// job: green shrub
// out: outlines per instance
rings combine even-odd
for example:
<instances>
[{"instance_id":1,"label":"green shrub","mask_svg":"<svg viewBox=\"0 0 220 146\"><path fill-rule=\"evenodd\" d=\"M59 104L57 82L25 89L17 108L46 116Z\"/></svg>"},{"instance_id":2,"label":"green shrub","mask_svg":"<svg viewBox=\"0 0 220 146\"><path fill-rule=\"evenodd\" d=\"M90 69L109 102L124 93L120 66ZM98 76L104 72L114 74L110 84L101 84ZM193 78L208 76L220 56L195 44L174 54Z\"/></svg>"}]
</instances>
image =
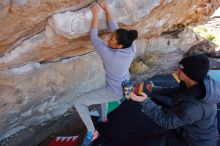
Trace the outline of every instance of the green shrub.
<instances>
[{"instance_id":1,"label":"green shrub","mask_svg":"<svg viewBox=\"0 0 220 146\"><path fill-rule=\"evenodd\" d=\"M208 34L205 36L206 40L207 40L212 42L216 40L216 36L213 34Z\"/></svg>"}]
</instances>

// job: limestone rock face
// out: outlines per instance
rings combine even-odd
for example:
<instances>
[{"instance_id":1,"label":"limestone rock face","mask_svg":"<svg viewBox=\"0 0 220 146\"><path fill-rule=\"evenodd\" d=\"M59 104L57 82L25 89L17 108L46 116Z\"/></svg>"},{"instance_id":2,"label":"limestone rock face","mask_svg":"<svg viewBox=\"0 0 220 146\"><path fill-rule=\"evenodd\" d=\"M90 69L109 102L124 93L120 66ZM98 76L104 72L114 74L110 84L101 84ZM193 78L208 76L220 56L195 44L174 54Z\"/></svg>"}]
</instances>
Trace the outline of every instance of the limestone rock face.
<instances>
[{"instance_id":1,"label":"limestone rock face","mask_svg":"<svg viewBox=\"0 0 220 146\"><path fill-rule=\"evenodd\" d=\"M20 67L2 71L0 73L0 90L1 94L0 103L0 127L1 131L0 132L1 138L4 138L15 132L31 125L35 125L53 118L64 113L73 106L73 99L82 94L93 90L101 87L105 85L105 81L104 70L100 59L96 53L93 52L86 55L79 57L75 57L68 59L63 60L57 63L41 64L34 62L32 62Z\"/></svg>"},{"instance_id":2,"label":"limestone rock face","mask_svg":"<svg viewBox=\"0 0 220 146\"><path fill-rule=\"evenodd\" d=\"M68 38L76 38L84 35L90 31L92 16L92 15L91 11L89 7L73 12L68 12L60 14L57 14L53 15L51 22L51 26L64 36ZM160 0L129 0L123 0L117 1L113 0L109 0L109 2L110 8L116 21L121 24L126 25L132 25L136 23L149 14L152 10L160 5ZM106 29L107 27L106 22L105 15L103 11L101 11L100 18L100 23L99 25L100 29Z\"/></svg>"},{"instance_id":3,"label":"limestone rock face","mask_svg":"<svg viewBox=\"0 0 220 146\"><path fill-rule=\"evenodd\" d=\"M0 106L0 141L20 130L33 125L38 124L61 115L73 106L72 100L82 94L96 89L105 85L105 79L103 66L99 57L92 46L88 35L90 28L92 18L92 14L89 7L95 0L1 0L0 5ZM191 24L196 24L202 22L208 18L220 4L220 0L186 0L182 1L178 0L108 0L109 5L116 20L122 28L138 29L140 38L137 42L138 49L137 56L152 51L158 51L163 54L163 58L169 58L173 52L178 52L180 56L185 51L196 41L201 41L196 35L184 28ZM104 15L101 11L99 25L100 35L104 41L109 35ZM168 69L169 63L168 63L164 69ZM173 60L180 59L178 57Z\"/></svg>"},{"instance_id":4,"label":"limestone rock face","mask_svg":"<svg viewBox=\"0 0 220 146\"><path fill-rule=\"evenodd\" d=\"M88 6L94 1L87 0L82 2L75 0L63 0L55 1L47 0L43 1L35 0L24 1L16 0L3 0L2 2L0 14L1 18L0 25L0 53L2 57L0 59L0 70L15 67L26 63L32 61L42 62L43 61L59 60L63 58L75 56L84 54L93 50L89 41L88 36L92 15ZM193 23L198 23L206 19L218 7L220 2L217 0L208 1L203 0L197 1L193 1L187 0L183 2L176 0L135 0L137 1L125 0L120 1L112 0L108 0L109 3L115 18L119 22L120 26L137 29L140 37L151 38L157 36L166 31L172 31ZM106 30L106 24L103 11L100 17L100 30Z\"/></svg>"}]
</instances>

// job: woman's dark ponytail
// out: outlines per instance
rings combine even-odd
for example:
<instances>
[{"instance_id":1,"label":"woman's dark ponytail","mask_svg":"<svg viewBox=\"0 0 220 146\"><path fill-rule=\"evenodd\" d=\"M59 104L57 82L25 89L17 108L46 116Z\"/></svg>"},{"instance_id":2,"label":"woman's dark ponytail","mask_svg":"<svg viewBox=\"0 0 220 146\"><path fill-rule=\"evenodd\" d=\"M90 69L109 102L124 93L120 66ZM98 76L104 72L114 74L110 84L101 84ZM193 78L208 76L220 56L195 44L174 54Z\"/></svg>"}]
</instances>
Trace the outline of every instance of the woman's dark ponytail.
<instances>
[{"instance_id":1,"label":"woman's dark ponytail","mask_svg":"<svg viewBox=\"0 0 220 146\"><path fill-rule=\"evenodd\" d=\"M117 29L116 32L118 44L120 44L124 47L121 48L127 48L131 46L134 40L138 38L138 32L135 30L118 29Z\"/></svg>"},{"instance_id":2,"label":"woman's dark ponytail","mask_svg":"<svg viewBox=\"0 0 220 146\"><path fill-rule=\"evenodd\" d=\"M138 32L135 30L129 30L127 34L129 40L135 41L133 40L137 39L138 35Z\"/></svg>"}]
</instances>

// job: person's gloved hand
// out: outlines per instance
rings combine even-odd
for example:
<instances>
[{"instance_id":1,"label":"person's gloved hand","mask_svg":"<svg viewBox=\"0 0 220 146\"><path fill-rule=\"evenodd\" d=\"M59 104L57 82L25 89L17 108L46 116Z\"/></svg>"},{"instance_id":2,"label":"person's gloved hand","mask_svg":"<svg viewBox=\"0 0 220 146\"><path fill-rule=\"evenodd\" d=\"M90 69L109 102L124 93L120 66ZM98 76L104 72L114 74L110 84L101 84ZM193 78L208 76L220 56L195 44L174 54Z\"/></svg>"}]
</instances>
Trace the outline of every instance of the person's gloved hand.
<instances>
[{"instance_id":1,"label":"person's gloved hand","mask_svg":"<svg viewBox=\"0 0 220 146\"><path fill-rule=\"evenodd\" d=\"M138 96L132 92L129 96L129 100L130 99L137 102L142 102L146 99L149 97L144 93L142 91L142 95L140 96Z\"/></svg>"}]
</instances>

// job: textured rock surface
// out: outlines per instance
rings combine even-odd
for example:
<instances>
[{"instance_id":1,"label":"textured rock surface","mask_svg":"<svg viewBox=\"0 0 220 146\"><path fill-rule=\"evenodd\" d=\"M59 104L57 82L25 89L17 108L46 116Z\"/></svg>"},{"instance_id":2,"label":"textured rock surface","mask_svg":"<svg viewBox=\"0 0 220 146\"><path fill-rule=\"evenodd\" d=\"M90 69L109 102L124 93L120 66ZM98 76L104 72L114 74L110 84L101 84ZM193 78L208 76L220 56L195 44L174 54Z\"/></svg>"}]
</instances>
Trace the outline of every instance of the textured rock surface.
<instances>
[{"instance_id":1,"label":"textured rock surface","mask_svg":"<svg viewBox=\"0 0 220 146\"><path fill-rule=\"evenodd\" d=\"M88 36L92 16L88 6L94 1L90 0L76 0L1 0L0 5L0 94L0 141L5 138L24 128L38 124L61 115L67 111L72 105L71 101L79 95L86 92L91 91L104 85L104 73L101 61L97 54L95 53ZM189 29L184 29L185 26L198 23L204 21L220 4L219 0L213 0L209 1L201 0L187 0L183 1L175 0L124 0L120 1L114 0L108 0L116 19L122 27L138 29L141 38L137 41L138 47L138 51L137 56L145 53L158 52L163 55L158 59L160 65L150 70L148 76L152 75L158 72L164 72L174 66L175 62L194 44L202 39L197 36ZM102 33L102 38L106 40L108 33L103 12L100 17L100 22L99 26Z\"/></svg>"},{"instance_id":2,"label":"textured rock surface","mask_svg":"<svg viewBox=\"0 0 220 146\"><path fill-rule=\"evenodd\" d=\"M85 1L82 3L79 1L62 0L54 2L50 0L42 1L37 0L23 1L9 1L4 0L3 5L0 12L2 17L0 23L1 26L0 31L0 53L2 56L0 59L0 70L17 66L34 60L38 62L52 60L58 60L67 57L81 55L92 50L92 48L89 44L88 37L83 37L88 33L92 15L90 11L86 6L93 1ZM162 32L180 29L186 25L193 23L198 23L206 19L218 6L220 2L217 0L208 1L202 0L193 1L187 0L183 2L176 0L139 0L135 1L127 0L117 1L109 0L115 16L122 26L130 28L135 28L139 30L140 36L150 38L160 35ZM106 28L104 23L100 18L100 29ZM65 11L65 7L68 10L70 6L72 11ZM67 38L69 38L76 38L73 40Z\"/></svg>"},{"instance_id":3,"label":"textured rock surface","mask_svg":"<svg viewBox=\"0 0 220 146\"><path fill-rule=\"evenodd\" d=\"M68 12L61 14L54 14L50 22L51 26L59 33L59 32L66 37L71 38L76 38L84 35L90 31L91 22L92 18L92 14L89 7L88 9L88 7L75 12ZM154 9L160 5L160 0L129 0L123 0L117 1L113 0L109 0L110 9L112 10L113 16L115 16L115 20L119 23L126 25L132 25L139 21L145 16L149 15L150 12ZM107 27L105 19L105 15L103 11L101 11L100 18L100 24L99 25L100 29L106 29ZM170 1L166 1L167 4Z\"/></svg>"},{"instance_id":4,"label":"textured rock surface","mask_svg":"<svg viewBox=\"0 0 220 146\"><path fill-rule=\"evenodd\" d=\"M40 65L39 63L30 63L24 66L17 68L6 70L0 72L0 83L1 87L0 90L1 94L0 103L0 130L1 139L9 136L15 132L27 127L31 125L33 126L63 114L73 105L72 100L78 96L84 93L98 88L104 86L104 72L101 61L95 52L93 52L86 55L79 57L75 57L70 59L66 59L56 63Z\"/></svg>"}]
</instances>

